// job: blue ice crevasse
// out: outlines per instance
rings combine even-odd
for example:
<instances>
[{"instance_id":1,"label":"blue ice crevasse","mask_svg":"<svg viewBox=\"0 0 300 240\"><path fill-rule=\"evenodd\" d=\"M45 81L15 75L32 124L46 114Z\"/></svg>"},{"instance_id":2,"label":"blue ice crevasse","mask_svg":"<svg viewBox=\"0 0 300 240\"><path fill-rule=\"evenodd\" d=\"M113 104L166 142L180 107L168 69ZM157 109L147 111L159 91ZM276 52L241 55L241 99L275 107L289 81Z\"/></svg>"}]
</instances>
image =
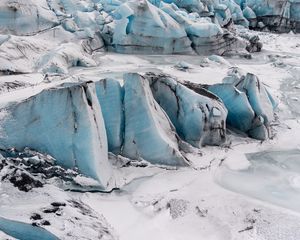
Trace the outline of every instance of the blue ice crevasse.
<instances>
[{"instance_id":1,"label":"blue ice crevasse","mask_svg":"<svg viewBox=\"0 0 300 240\"><path fill-rule=\"evenodd\" d=\"M124 90L116 79L103 79L95 83L96 87L96 91L99 102L101 106L103 116L108 140L108 150L116 154L120 153L123 142L124 128L124 110L123 108Z\"/></svg>"}]
</instances>

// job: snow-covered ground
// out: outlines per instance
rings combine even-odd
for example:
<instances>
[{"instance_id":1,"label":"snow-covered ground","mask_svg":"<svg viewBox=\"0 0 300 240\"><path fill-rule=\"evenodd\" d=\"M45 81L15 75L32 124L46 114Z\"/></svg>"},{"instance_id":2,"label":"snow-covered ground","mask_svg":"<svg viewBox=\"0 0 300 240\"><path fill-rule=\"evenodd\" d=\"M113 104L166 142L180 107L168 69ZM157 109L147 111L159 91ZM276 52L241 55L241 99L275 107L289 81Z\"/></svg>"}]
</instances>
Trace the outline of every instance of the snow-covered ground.
<instances>
[{"instance_id":1,"label":"snow-covered ground","mask_svg":"<svg viewBox=\"0 0 300 240\"><path fill-rule=\"evenodd\" d=\"M73 192L65 191L49 183L28 193L22 192L7 182L0 182L0 217L30 223L35 222L62 239L108 239L133 240L137 239L184 240L202 239L209 240L235 240L249 239L262 240L300 240L300 159L300 50L299 35L291 34L278 35L269 33L258 33L264 45L262 52L252 54L252 59L233 57L222 58L212 57L177 55L124 55L113 53L96 53L92 61L97 65L86 68L78 67L70 68L64 80L59 77L33 73L5 76L0 76L0 105L29 97L45 89L66 82L98 80L107 77L113 77L122 81L123 74L127 72L162 72L177 77L180 81L187 80L197 83L208 84L220 83L231 67L239 67L244 71L256 74L279 100L276 122L272 126L272 139L262 142L230 133L227 145L222 147L204 147L199 150L193 149L187 156L193 166L176 170L156 167L151 165L144 167L124 167L115 171L125 186L110 193L88 192ZM66 203L51 211L53 202ZM33 220L32 215L39 213L43 219ZM12 239L1 232L0 239ZM49 221L51 225L41 224L45 220ZM17 86L12 86L7 83L21 83Z\"/></svg>"}]
</instances>

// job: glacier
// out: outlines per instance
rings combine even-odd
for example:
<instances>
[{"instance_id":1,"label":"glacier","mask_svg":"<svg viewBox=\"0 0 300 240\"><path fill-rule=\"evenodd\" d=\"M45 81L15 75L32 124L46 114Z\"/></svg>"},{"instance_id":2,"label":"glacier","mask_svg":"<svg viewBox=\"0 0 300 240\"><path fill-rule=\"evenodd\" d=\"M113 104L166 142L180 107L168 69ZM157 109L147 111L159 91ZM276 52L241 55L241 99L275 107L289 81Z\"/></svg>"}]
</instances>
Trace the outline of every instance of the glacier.
<instances>
[{"instance_id":1,"label":"glacier","mask_svg":"<svg viewBox=\"0 0 300 240\"><path fill-rule=\"evenodd\" d=\"M85 67L91 67L96 66L96 62L86 54L81 47L76 44L72 43L61 44L58 48L54 49L42 56L37 60L36 69L44 73L67 74L70 67L80 66Z\"/></svg>"},{"instance_id":2,"label":"glacier","mask_svg":"<svg viewBox=\"0 0 300 240\"><path fill-rule=\"evenodd\" d=\"M244 75L233 69L225 79L224 83L204 86L179 81L167 75L161 74L147 73L144 77L137 73L128 73L123 76L123 86L119 80L108 78L93 82L73 83L65 83L45 90L33 96L19 102L7 104L4 108L5 113L0 122L1 136L0 134L1 149L15 148L20 151L27 147L51 155L57 159L57 163L67 168L77 168L82 173L99 181L100 186L104 189L109 189L114 178L111 165L108 159L108 151L131 159L145 160L153 164L177 166L189 166L182 145L186 142L197 148L207 145L223 145L226 141L226 122L229 127L246 133L253 138L264 140L269 137L270 124L274 119L274 110L277 105L276 101L255 75L249 73Z\"/></svg>"},{"instance_id":3,"label":"glacier","mask_svg":"<svg viewBox=\"0 0 300 240\"><path fill-rule=\"evenodd\" d=\"M299 61L300 4L298 0L29 0L1 0L0 8L0 238L93 239L171 239L180 236L185 239L271 239L277 240L300 239L299 217L284 208L299 212L296 200L287 199L299 190L299 177L290 158L296 161L299 153L299 141Z\"/></svg>"},{"instance_id":4,"label":"glacier","mask_svg":"<svg viewBox=\"0 0 300 240\"><path fill-rule=\"evenodd\" d=\"M261 46L253 48L246 47L252 44L254 39L249 39L237 31L235 26L240 25L246 28L284 32L292 31L299 32L300 12L300 4L299 0L287 1L272 1L262 0L258 1L250 0L245 1L237 0L220 0L202 1L190 0L186 1L168 0L113 1L109 0L82 1L62 0L50 0L28 1L20 0L12 1L6 0L1 2L0 9L0 34L28 36L40 35L47 31L53 31L53 35L58 34L63 34L62 29L72 35L74 44L82 45L89 54L97 50L105 50L121 53L156 54L198 54L202 55L213 54L223 55L228 52L245 50L251 51L261 51ZM54 51L43 57L49 59L53 55L57 54L57 49L50 48ZM44 60L40 60L37 65L44 64ZM57 71L66 71L62 66ZM54 71L50 66L49 72ZM54 62L61 62L61 60L54 60ZM44 71L48 70L47 66Z\"/></svg>"}]
</instances>

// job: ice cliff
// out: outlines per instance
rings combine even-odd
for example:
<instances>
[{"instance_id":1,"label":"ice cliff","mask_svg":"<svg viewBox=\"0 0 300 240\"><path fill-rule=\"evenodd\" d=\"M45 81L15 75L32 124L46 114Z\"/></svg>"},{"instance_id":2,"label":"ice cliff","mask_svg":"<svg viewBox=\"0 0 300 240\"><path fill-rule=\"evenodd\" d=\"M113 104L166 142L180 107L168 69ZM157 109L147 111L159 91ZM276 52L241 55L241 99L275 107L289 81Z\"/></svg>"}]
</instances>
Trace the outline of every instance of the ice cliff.
<instances>
[{"instance_id":1,"label":"ice cliff","mask_svg":"<svg viewBox=\"0 0 300 240\"><path fill-rule=\"evenodd\" d=\"M21 102L10 104L5 108L6 116L1 121L1 126L0 145L2 149L13 148L20 150L29 147L38 151L48 153L57 159L58 164L68 168L72 168L76 167L83 173L98 180L102 187L107 189L111 176L111 168L108 161L107 140L105 128L100 106L96 96L94 84L89 83L79 84L63 85L50 89L44 90L40 93Z\"/></svg>"},{"instance_id":2,"label":"ice cliff","mask_svg":"<svg viewBox=\"0 0 300 240\"><path fill-rule=\"evenodd\" d=\"M277 105L274 99L268 91L266 87L255 75L248 73L244 75L233 69L223 81L225 83L208 86L207 89L221 98L228 110L227 122L229 126L246 133L251 137L256 139L263 140L269 138L270 123L274 120L274 110Z\"/></svg>"},{"instance_id":3,"label":"ice cliff","mask_svg":"<svg viewBox=\"0 0 300 240\"><path fill-rule=\"evenodd\" d=\"M122 88L117 80L105 79L94 83L90 82L82 83L65 83L43 91L33 96L16 103L8 102L2 109L0 124L0 149L15 149L21 152L26 146L37 151L50 154L57 159L57 163L67 168L77 168L82 173L99 181L100 186L104 189L111 189L110 183L113 177L111 165L108 160L108 151L138 160L144 159L154 164L180 166L188 166L186 159L180 151L178 143L179 139L174 128L166 114L154 100L148 81L138 74L129 74L124 76L125 84Z\"/></svg>"},{"instance_id":4,"label":"ice cliff","mask_svg":"<svg viewBox=\"0 0 300 240\"><path fill-rule=\"evenodd\" d=\"M227 111L220 99L202 87L201 91L195 92L192 90L181 84L172 78L164 75L153 75L149 74L147 76L150 80L150 85L155 99L166 112L174 125L179 136L187 142L194 146L199 148L203 145L219 145L226 141L226 121Z\"/></svg>"},{"instance_id":5,"label":"ice cliff","mask_svg":"<svg viewBox=\"0 0 300 240\"><path fill-rule=\"evenodd\" d=\"M114 18L112 22L105 24L102 32L106 45L113 49L114 51L122 53L149 53L178 54L191 53L192 51L190 41L183 27L170 16L147 1L129 1L119 6L113 13Z\"/></svg>"}]
</instances>

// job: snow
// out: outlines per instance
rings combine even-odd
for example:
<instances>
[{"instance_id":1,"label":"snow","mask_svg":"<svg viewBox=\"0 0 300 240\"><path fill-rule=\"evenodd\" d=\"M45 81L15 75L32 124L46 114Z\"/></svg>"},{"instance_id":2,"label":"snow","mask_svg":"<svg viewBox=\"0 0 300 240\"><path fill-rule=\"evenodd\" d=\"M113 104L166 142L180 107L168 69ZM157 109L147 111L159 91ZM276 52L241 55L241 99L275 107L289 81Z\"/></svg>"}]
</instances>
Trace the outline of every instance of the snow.
<instances>
[{"instance_id":1,"label":"snow","mask_svg":"<svg viewBox=\"0 0 300 240\"><path fill-rule=\"evenodd\" d=\"M41 72L45 73L68 74L68 68L77 66L90 67L97 65L92 59L85 54L82 48L77 45L73 43L66 43L42 56L37 62L36 68Z\"/></svg>"}]
</instances>

